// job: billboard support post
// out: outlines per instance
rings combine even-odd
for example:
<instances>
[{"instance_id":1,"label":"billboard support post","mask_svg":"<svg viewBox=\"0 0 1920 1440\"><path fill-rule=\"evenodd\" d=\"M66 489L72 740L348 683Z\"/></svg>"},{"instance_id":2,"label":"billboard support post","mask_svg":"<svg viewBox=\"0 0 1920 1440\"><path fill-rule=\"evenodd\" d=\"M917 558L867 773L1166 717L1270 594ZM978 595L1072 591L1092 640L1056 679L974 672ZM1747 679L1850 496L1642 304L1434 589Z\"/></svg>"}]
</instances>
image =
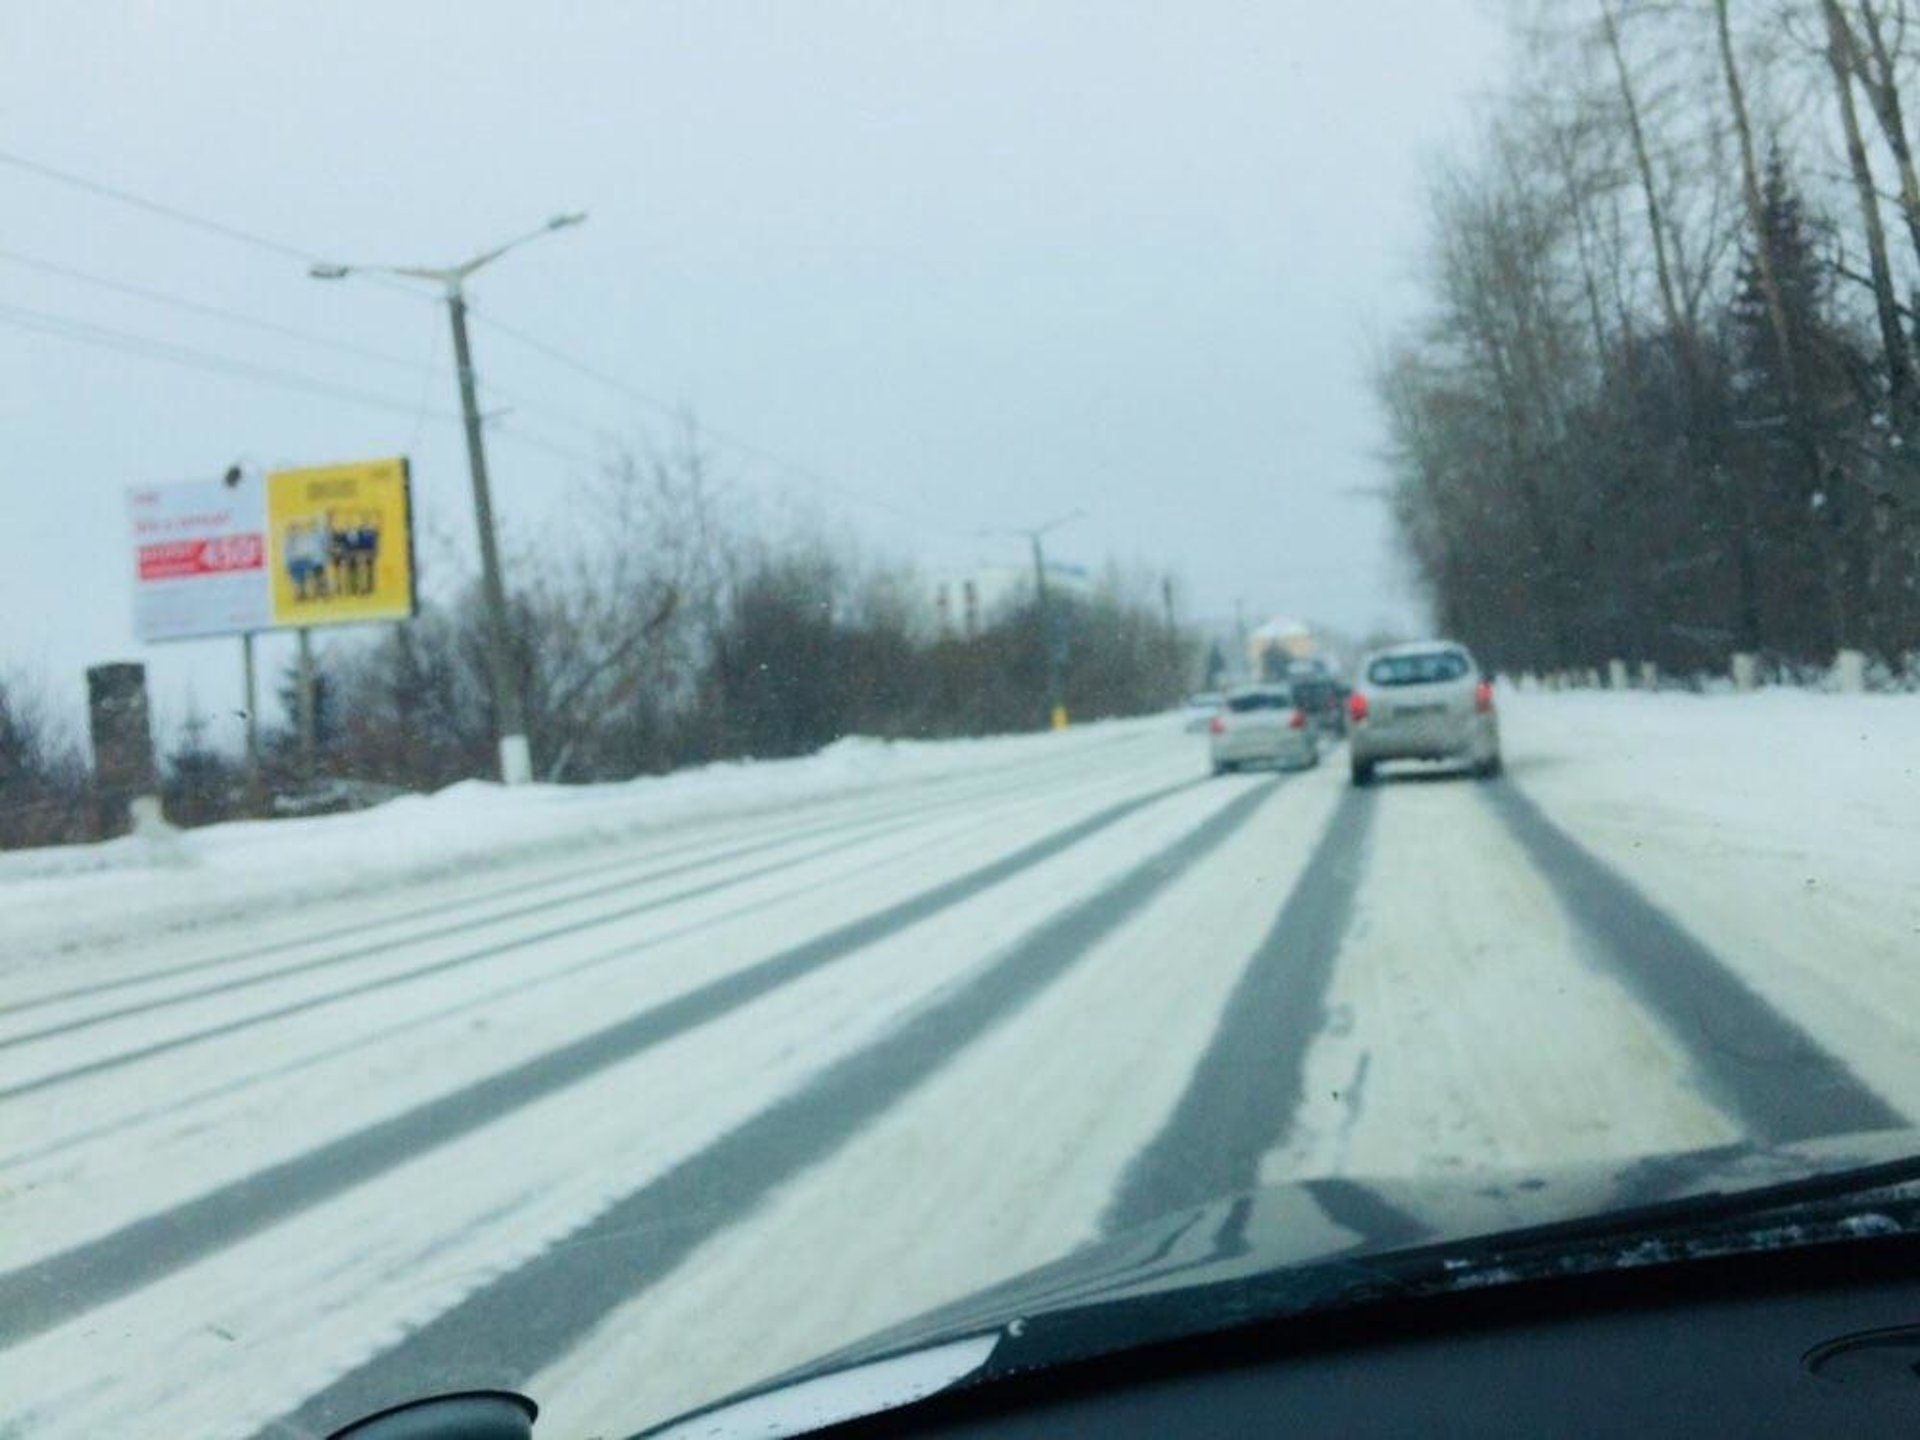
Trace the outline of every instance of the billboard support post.
<instances>
[{"instance_id":1,"label":"billboard support post","mask_svg":"<svg viewBox=\"0 0 1920 1440\"><path fill-rule=\"evenodd\" d=\"M317 737L313 658L310 629L302 628L297 631L298 662L297 671L297 699L300 757L303 777L311 782L316 773Z\"/></svg>"},{"instance_id":2,"label":"billboard support post","mask_svg":"<svg viewBox=\"0 0 1920 1440\"><path fill-rule=\"evenodd\" d=\"M248 630L241 634L243 685L245 754L249 810L257 809L261 788L258 719L257 677L255 655L254 632Z\"/></svg>"}]
</instances>

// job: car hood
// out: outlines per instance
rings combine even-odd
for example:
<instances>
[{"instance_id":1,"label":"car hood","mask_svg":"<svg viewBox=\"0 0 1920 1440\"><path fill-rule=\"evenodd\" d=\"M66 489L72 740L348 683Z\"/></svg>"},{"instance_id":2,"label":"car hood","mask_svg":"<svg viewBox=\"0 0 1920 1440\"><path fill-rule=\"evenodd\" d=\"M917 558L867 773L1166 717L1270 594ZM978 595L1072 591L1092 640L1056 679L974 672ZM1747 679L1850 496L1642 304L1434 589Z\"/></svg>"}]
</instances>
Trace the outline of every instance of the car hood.
<instances>
[{"instance_id":1,"label":"car hood","mask_svg":"<svg viewBox=\"0 0 1920 1440\"><path fill-rule=\"evenodd\" d=\"M943 1389L1279 1317L1558 1276L1898 1233L1920 1228L1920 1130L1895 1130L1772 1147L1738 1145L1603 1164L1460 1178L1325 1178L1263 1188L1163 1217L889 1330L650 1435L787 1435L911 1402Z\"/></svg>"}]
</instances>

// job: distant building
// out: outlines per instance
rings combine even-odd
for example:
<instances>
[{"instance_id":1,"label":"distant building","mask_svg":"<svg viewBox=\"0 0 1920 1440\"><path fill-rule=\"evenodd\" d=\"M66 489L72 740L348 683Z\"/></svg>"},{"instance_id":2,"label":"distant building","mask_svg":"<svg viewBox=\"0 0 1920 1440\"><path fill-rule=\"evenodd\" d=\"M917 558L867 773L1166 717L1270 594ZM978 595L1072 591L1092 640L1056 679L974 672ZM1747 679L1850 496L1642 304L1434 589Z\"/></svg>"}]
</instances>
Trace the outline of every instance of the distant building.
<instances>
[{"instance_id":1,"label":"distant building","mask_svg":"<svg viewBox=\"0 0 1920 1440\"><path fill-rule=\"evenodd\" d=\"M1254 629L1247 637L1247 663L1250 674L1265 679L1279 679L1286 675L1291 662L1311 659L1316 656L1318 647L1310 627L1302 621L1276 617Z\"/></svg>"}]
</instances>

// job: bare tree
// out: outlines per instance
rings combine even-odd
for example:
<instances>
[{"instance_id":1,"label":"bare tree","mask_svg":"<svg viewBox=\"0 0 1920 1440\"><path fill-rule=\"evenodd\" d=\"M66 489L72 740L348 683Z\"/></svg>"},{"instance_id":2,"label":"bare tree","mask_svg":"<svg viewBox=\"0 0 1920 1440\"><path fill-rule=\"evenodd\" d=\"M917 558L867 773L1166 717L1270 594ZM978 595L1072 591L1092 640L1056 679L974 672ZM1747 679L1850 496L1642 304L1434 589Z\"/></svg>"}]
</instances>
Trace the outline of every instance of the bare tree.
<instances>
[{"instance_id":1,"label":"bare tree","mask_svg":"<svg viewBox=\"0 0 1920 1440\"><path fill-rule=\"evenodd\" d=\"M1854 80L1860 68L1855 37L1838 0L1821 0L1826 32L1826 58L1830 70L1869 261L1871 284L1881 336L1889 393L1895 414L1905 422L1911 413L1913 380L1912 357L1900 319L1879 199L1865 145L1854 95Z\"/></svg>"},{"instance_id":2,"label":"bare tree","mask_svg":"<svg viewBox=\"0 0 1920 1440\"><path fill-rule=\"evenodd\" d=\"M1690 333L1683 322L1669 254L1667 223L1654 173L1635 83L1624 51L1620 18L1614 0L1599 0L1603 37L1613 65L1623 115L1645 208L1662 311L1669 331L1678 337Z\"/></svg>"},{"instance_id":3,"label":"bare tree","mask_svg":"<svg viewBox=\"0 0 1920 1440\"><path fill-rule=\"evenodd\" d=\"M1893 0L1890 24L1872 0L1857 0L1856 7L1862 29L1850 49L1855 72L1875 114L1884 142L1894 158L1900 182L1900 203L1916 258L1920 261L1920 184L1905 123L1901 83L1902 43L1909 23L1908 0Z\"/></svg>"}]
</instances>

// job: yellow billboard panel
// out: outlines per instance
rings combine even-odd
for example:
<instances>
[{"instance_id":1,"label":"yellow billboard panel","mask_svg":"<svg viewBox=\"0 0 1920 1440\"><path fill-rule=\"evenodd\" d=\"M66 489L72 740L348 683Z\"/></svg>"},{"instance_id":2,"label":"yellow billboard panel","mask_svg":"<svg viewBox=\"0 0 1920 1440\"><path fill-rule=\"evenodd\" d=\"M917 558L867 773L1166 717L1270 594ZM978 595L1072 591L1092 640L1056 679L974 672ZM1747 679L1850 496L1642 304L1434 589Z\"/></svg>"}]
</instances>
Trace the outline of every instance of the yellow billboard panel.
<instances>
[{"instance_id":1,"label":"yellow billboard panel","mask_svg":"<svg viewBox=\"0 0 1920 1440\"><path fill-rule=\"evenodd\" d=\"M296 627L407 619L415 613L414 572L407 461L399 458L272 472L266 478L267 528L272 620L275 626Z\"/></svg>"}]
</instances>

